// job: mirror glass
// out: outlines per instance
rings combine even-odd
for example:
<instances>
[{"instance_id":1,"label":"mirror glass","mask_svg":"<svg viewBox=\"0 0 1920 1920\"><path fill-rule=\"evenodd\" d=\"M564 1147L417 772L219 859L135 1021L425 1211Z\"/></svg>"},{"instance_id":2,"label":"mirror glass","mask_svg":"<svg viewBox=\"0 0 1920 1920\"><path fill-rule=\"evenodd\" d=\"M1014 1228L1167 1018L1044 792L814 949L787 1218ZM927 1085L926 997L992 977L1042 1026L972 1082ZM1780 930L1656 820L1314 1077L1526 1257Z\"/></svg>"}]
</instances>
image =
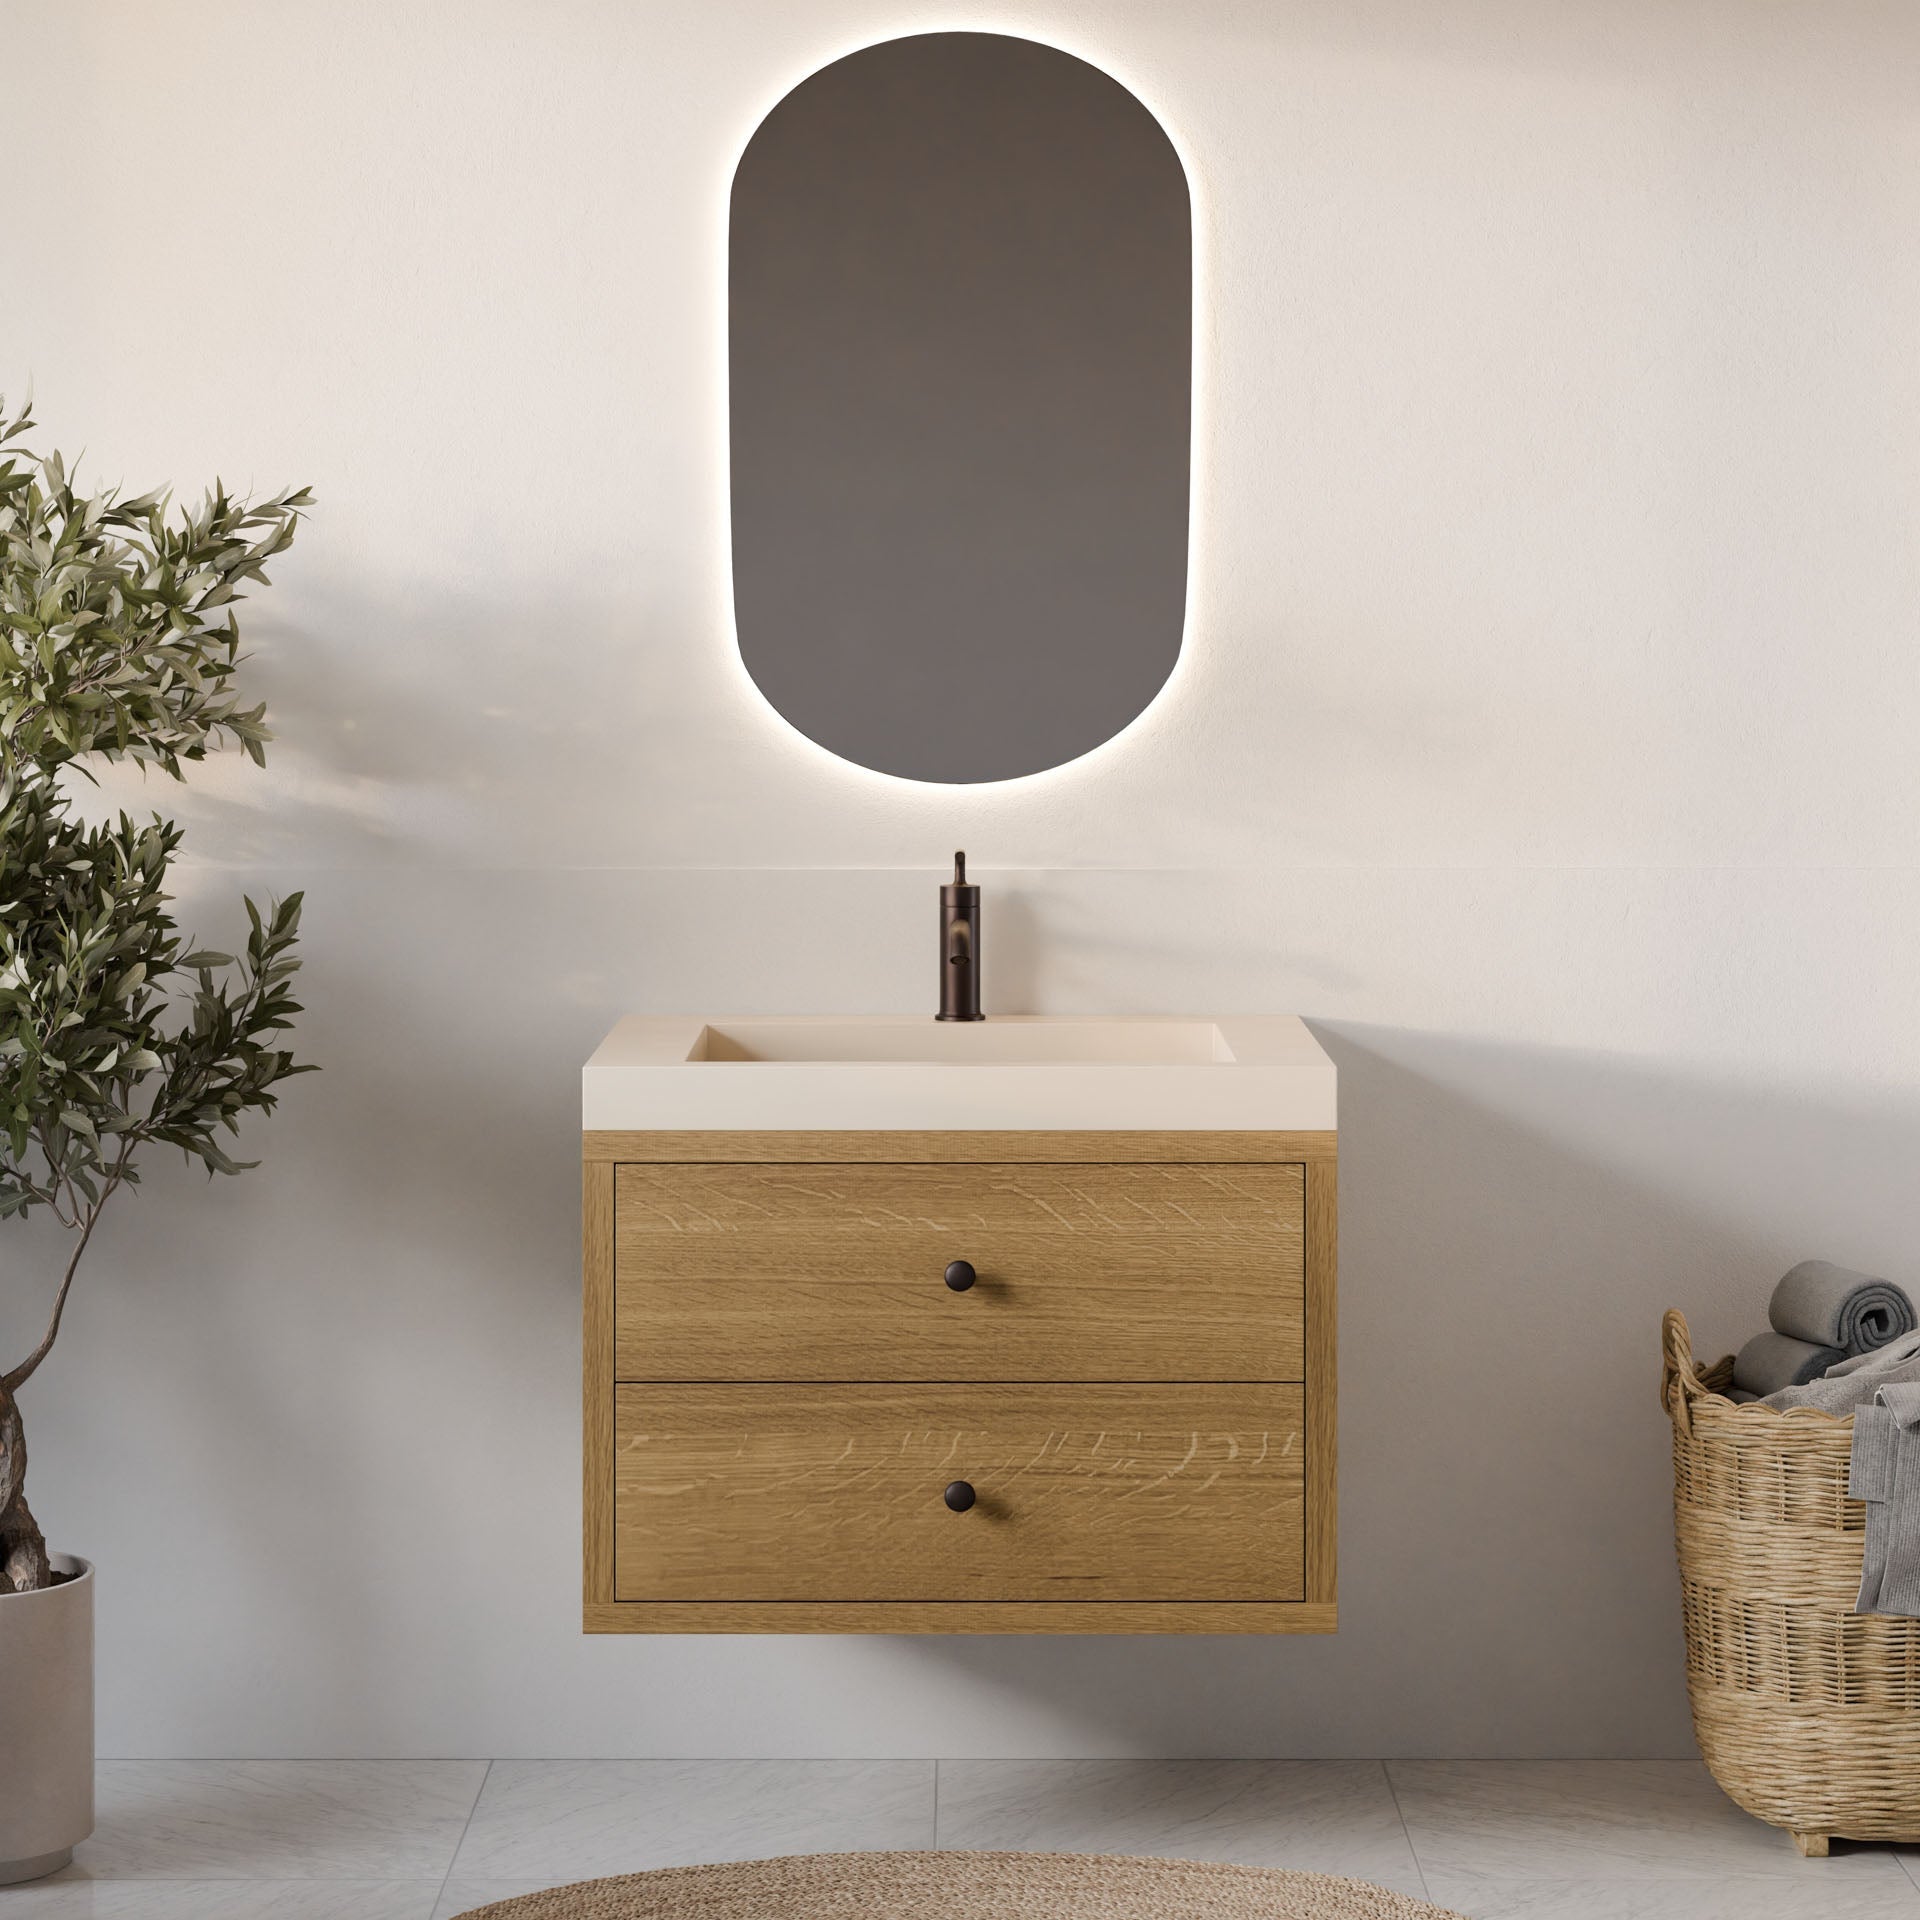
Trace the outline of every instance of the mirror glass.
<instances>
[{"instance_id":1,"label":"mirror glass","mask_svg":"<svg viewBox=\"0 0 1920 1920\"><path fill-rule=\"evenodd\" d=\"M1192 291L1190 198L1183 166L1160 124L1131 91L1078 57L1018 37L961 31L900 38L856 52L809 76L767 115L740 159L732 191L729 260L731 499L735 620L744 665L774 707L812 740L861 765L917 780L968 783L1020 777L1078 757L1127 726L1165 684L1182 646L1188 565Z\"/></svg>"}]
</instances>

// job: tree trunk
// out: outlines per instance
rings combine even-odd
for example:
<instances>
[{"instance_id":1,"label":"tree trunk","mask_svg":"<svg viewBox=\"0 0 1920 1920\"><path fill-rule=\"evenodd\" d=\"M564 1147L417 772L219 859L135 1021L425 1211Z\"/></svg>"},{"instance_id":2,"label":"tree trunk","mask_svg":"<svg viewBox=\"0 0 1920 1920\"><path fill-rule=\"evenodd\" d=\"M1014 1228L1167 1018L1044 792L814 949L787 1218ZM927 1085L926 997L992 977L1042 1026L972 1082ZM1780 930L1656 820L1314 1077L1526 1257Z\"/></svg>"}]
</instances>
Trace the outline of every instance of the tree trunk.
<instances>
[{"instance_id":1,"label":"tree trunk","mask_svg":"<svg viewBox=\"0 0 1920 1920\"><path fill-rule=\"evenodd\" d=\"M27 1461L23 1427L16 1399L4 1385L0 1385L0 1595L38 1591L50 1584L51 1574L44 1538L26 1502L24 1483Z\"/></svg>"}]
</instances>

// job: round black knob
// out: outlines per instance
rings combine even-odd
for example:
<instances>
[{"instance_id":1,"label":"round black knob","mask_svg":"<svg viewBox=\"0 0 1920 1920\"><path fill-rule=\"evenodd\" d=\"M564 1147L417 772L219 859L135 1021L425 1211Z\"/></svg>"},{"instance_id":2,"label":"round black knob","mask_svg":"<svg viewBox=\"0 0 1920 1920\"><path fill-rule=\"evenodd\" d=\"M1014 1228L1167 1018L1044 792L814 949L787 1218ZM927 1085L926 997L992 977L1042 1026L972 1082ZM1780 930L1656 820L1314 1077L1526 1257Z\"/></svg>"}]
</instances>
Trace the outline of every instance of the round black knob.
<instances>
[{"instance_id":1,"label":"round black knob","mask_svg":"<svg viewBox=\"0 0 1920 1920\"><path fill-rule=\"evenodd\" d=\"M965 1512L974 1506L976 1499L975 1490L971 1484L963 1480L957 1480L946 1487L943 1498L948 1509L957 1513Z\"/></svg>"},{"instance_id":2,"label":"round black knob","mask_svg":"<svg viewBox=\"0 0 1920 1920\"><path fill-rule=\"evenodd\" d=\"M944 1270L945 1285L950 1289L957 1292L967 1290L974 1285L977 1277L975 1269L969 1261L956 1260L949 1263Z\"/></svg>"}]
</instances>

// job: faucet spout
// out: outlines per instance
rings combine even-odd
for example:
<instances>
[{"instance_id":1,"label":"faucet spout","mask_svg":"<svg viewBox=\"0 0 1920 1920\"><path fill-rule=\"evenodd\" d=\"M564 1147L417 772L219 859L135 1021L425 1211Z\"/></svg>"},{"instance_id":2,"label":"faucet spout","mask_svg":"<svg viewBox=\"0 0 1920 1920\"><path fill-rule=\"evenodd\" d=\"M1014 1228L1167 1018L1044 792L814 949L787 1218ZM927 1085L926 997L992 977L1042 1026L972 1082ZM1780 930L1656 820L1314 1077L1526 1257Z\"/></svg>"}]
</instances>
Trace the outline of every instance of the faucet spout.
<instances>
[{"instance_id":1,"label":"faucet spout","mask_svg":"<svg viewBox=\"0 0 1920 1920\"><path fill-rule=\"evenodd\" d=\"M967 883L964 851L954 856L954 879L941 887L941 970L940 1009L936 1017L942 1021L976 1021L983 1018L980 1002L980 887Z\"/></svg>"}]
</instances>

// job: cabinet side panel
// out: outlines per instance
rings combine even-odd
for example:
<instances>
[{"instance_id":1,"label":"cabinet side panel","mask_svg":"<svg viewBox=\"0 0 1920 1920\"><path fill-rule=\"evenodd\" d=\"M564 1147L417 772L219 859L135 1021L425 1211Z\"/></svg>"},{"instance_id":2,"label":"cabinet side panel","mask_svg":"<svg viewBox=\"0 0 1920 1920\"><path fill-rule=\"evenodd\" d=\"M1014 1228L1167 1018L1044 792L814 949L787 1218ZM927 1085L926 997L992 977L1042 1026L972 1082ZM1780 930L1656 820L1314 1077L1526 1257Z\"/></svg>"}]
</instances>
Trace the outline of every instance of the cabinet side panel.
<instances>
[{"instance_id":1,"label":"cabinet side panel","mask_svg":"<svg viewBox=\"0 0 1920 1920\"><path fill-rule=\"evenodd\" d=\"M1336 1316L1337 1228L1337 1163L1331 1158L1307 1163L1305 1280L1306 1472L1306 1600L1331 1606L1337 1595L1337 1331Z\"/></svg>"},{"instance_id":2,"label":"cabinet side panel","mask_svg":"<svg viewBox=\"0 0 1920 1920\"><path fill-rule=\"evenodd\" d=\"M615 1170L612 1163L588 1159L583 1166L583 1459L584 1598L589 1608L614 1599L613 1499Z\"/></svg>"}]
</instances>

